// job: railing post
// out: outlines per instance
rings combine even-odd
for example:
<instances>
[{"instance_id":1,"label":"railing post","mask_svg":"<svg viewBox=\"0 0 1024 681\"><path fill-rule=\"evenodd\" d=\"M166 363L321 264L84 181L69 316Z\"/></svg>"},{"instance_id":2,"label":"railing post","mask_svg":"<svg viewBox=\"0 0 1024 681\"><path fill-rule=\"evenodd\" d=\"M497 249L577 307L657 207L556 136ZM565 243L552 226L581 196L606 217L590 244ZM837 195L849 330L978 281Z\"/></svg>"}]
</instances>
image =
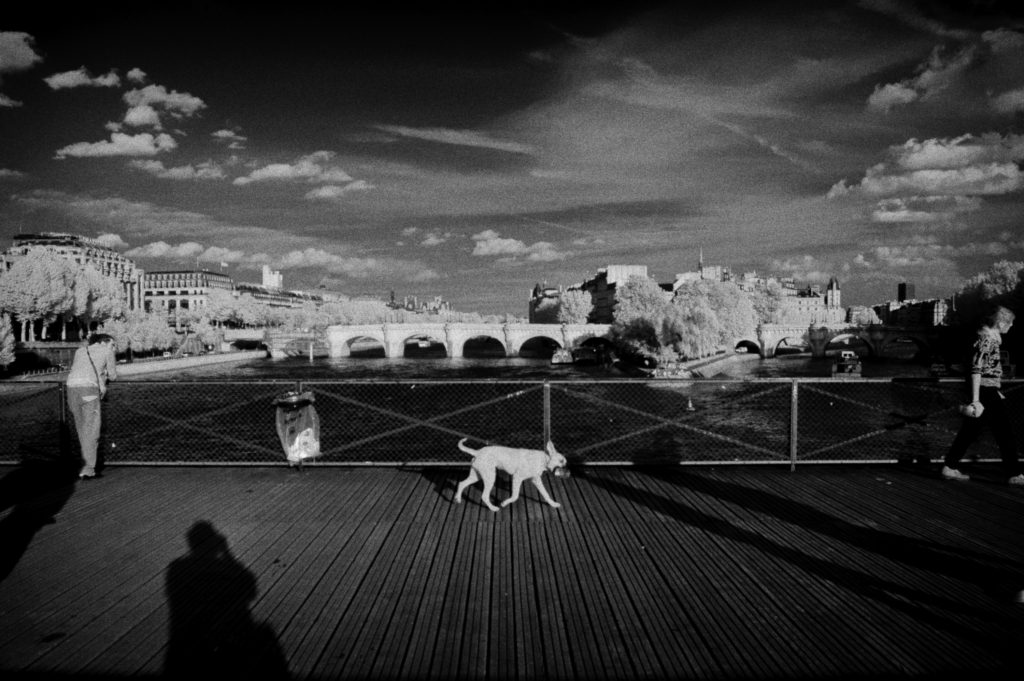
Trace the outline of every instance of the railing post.
<instances>
[{"instance_id":1,"label":"railing post","mask_svg":"<svg viewBox=\"0 0 1024 681\"><path fill-rule=\"evenodd\" d=\"M546 447L547 443L552 440L551 425L550 385L546 379L543 384L543 446Z\"/></svg>"},{"instance_id":2,"label":"railing post","mask_svg":"<svg viewBox=\"0 0 1024 681\"><path fill-rule=\"evenodd\" d=\"M791 472L795 471L797 459L798 443L798 379L793 379L791 389L791 408L790 431L790 468Z\"/></svg>"}]
</instances>

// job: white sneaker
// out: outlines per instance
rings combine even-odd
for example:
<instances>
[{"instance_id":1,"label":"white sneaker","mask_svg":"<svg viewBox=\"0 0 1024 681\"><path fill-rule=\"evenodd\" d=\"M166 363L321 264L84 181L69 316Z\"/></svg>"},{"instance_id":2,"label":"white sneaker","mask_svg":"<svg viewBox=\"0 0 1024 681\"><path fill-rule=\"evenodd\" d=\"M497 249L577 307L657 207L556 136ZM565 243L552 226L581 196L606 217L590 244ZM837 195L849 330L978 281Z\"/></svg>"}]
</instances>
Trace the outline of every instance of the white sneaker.
<instances>
[{"instance_id":1,"label":"white sneaker","mask_svg":"<svg viewBox=\"0 0 1024 681\"><path fill-rule=\"evenodd\" d=\"M1024 474L1019 474L1014 476L1009 479L1009 484L1011 485L1024 486Z\"/></svg>"},{"instance_id":2,"label":"white sneaker","mask_svg":"<svg viewBox=\"0 0 1024 681\"><path fill-rule=\"evenodd\" d=\"M961 473L959 470L944 466L942 470L941 474L944 479L962 481L968 481L971 476ZM1024 479L1019 483L1013 483L1016 484L1024 484ZM1017 476L1023 478L1024 476Z\"/></svg>"}]
</instances>

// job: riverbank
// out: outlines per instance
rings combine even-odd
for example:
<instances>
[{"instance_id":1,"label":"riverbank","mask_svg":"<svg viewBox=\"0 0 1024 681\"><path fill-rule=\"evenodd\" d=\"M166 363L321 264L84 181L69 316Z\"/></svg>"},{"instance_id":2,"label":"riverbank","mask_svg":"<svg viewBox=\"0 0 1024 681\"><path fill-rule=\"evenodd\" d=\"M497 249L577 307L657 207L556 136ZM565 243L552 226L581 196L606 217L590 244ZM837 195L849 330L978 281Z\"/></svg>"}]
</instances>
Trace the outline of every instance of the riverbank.
<instances>
[{"instance_id":1,"label":"riverbank","mask_svg":"<svg viewBox=\"0 0 1024 681\"><path fill-rule=\"evenodd\" d=\"M137 360L131 363L119 363L117 367L118 377L123 378L165 372L172 372L236 362L243 362L267 358L267 350L252 350L250 351L237 351L184 357L156 358ZM46 381L61 380L67 375L67 371L61 371L15 376L10 380L24 381L41 380Z\"/></svg>"}]
</instances>

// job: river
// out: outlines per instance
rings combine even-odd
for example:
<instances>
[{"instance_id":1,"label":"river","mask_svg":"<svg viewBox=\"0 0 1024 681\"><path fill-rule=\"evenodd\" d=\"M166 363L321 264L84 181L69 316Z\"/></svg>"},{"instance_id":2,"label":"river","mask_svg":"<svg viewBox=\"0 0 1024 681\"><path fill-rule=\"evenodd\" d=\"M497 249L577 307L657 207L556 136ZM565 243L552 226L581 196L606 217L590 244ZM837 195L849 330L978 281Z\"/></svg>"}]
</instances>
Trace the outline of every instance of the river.
<instances>
[{"instance_id":1,"label":"river","mask_svg":"<svg viewBox=\"0 0 1024 681\"><path fill-rule=\"evenodd\" d=\"M460 358L456 359L429 357L390 359L379 357L315 358L292 357L283 359L265 359L146 374L130 380L254 380L367 379L390 380L446 379L539 380L601 380L636 377L617 368L577 365L552 365L548 359L520 358ZM710 377L747 379L793 377L826 377L830 375L831 359L812 359L807 353L768 359L739 355L731 361L723 363ZM867 378L904 377L927 377L927 367L908 360L869 360L864 361L862 375Z\"/></svg>"}]
</instances>

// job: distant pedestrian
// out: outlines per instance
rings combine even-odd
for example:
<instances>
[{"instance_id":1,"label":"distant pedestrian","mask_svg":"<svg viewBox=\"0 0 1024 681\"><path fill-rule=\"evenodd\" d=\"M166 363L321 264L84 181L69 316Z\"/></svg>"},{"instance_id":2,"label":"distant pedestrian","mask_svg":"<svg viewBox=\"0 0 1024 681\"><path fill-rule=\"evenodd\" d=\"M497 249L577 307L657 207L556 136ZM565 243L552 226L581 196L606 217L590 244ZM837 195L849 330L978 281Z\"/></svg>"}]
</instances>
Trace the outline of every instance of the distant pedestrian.
<instances>
[{"instance_id":1,"label":"distant pedestrian","mask_svg":"<svg viewBox=\"0 0 1024 681\"><path fill-rule=\"evenodd\" d=\"M80 347L75 352L67 380L67 400L79 440L83 462L78 478L84 480L96 477L97 453L101 424L101 404L107 390L107 382L116 379L116 364L113 336L100 333L90 336L87 346Z\"/></svg>"},{"instance_id":2,"label":"distant pedestrian","mask_svg":"<svg viewBox=\"0 0 1024 681\"><path fill-rule=\"evenodd\" d=\"M960 429L945 458L942 478L961 481L969 480L969 476L961 472L958 467L968 448L979 436L984 426L989 426L1000 449L1003 471L1011 485L1024 485L1024 474L1020 465L1016 442L1004 396L1000 390L1002 373L1000 353L1001 335L1007 333L1012 326L1015 318L1014 313L1005 307L997 306L984 319L974 344L968 380L971 402Z\"/></svg>"}]
</instances>

